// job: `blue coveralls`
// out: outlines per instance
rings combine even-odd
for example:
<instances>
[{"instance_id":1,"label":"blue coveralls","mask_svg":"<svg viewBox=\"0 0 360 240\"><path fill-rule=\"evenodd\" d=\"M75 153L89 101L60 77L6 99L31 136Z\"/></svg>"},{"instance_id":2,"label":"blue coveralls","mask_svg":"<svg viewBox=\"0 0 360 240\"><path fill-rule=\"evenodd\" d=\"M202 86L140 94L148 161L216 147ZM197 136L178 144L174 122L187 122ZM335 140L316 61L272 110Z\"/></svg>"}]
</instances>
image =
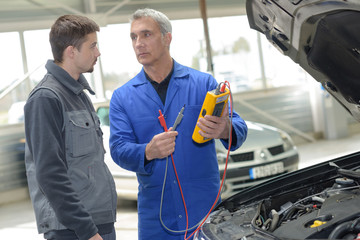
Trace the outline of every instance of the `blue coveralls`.
<instances>
[{"instance_id":1,"label":"blue coveralls","mask_svg":"<svg viewBox=\"0 0 360 240\"><path fill-rule=\"evenodd\" d=\"M168 128L172 127L181 108L185 105L184 116L177 128L178 134L173 155L187 207L190 227L196 224L204 218L216 199L220 184L219 172L214 140L201 144L195 143L192 139L192 134L203 102L207 92L216 88L218 84L212 76L181 65L174 61L174 71L170 81L164 106L159 96L145 76L144 70L128 82L114 91L110 104L110 149L113 160L123 168L136 172L139 184L138 203L138 222L139 240L160 239L183 239L183 234L178 234L167 231L162 226L159 219L160 201L166 163L166 158L153 160L145 165L145 148L153 136L164 131L159 122L158 118L160 109L165 117ZM186 218L183 204L170 156L169 161L162 210L162 219L167 227L174 230L184 230L186 226ZM236 135L236 145L232 147L232 151L236 149L245 141L247 133L247 127L244 121L238 114L233 113L233 128ZM225 140L223 146L228 147Z\"/></svg>"}]
</instances>

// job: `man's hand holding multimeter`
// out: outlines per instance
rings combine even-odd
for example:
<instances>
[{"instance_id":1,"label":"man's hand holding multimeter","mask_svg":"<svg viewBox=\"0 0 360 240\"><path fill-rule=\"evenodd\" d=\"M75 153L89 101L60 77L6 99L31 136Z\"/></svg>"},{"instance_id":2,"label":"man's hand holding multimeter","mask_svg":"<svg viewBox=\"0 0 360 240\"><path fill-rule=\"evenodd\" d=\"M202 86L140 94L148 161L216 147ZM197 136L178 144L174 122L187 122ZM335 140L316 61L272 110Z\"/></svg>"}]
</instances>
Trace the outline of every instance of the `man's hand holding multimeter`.
<instances>
[{"instance_id":1,"label":"man's hand holding multimeter","mask_svg":"<svg viewBox=\"0 0 360 240\"><path fill-rule=\"evenodd\" d=\"M210 139L214 138L215 139L228 139L229 137L229 129L230 123L228 106L224 107L223 114L219 117L210 115L206 115L202 118L199 118L197 125L200 128L199 133L202 137Z\"/></svg>"},{"instance_id":2,"label":"man's hand holding multimeter","mask_svg":"<svg viewBox=\"0 0 360 240\"><path fill-rule=\"evenodd\" d=\"M199 115L197 123L193 132L192 139L197 143L203 143L209 141L214 138L218 139L219 138L226 139L230 138L228 134L230 125L229 115L228 108L228 99L230 92L230 90L226 88L226 83L220 83L216 89L207 92Z\"/></svg>"}]
</instances>

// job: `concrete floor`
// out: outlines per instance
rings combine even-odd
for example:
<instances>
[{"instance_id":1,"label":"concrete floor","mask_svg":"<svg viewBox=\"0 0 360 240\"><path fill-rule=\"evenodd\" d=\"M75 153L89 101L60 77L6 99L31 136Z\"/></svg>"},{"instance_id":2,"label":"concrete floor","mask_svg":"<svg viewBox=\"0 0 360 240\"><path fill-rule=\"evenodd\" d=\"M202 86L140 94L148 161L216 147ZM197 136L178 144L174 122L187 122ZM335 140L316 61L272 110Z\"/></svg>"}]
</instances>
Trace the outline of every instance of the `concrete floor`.
<instances>
[{"instance_id":1,"label":"concrete floor","mask_svg":"<svg viewBox=\"0 0 360 240\"><path fill-rule=\"evenodd\" d=\"M0 206L0 239L27 240L40 240L45 238L37 233L35 219L32 207L30 200L13 203L4 206ZM117 237L117 240L137 240L137 218L136 201L123 201L118 207L117 214L117 221L115 225Z\"/></svg>"},{"instance_id":2,"label":"concrete floor","mask_svg":"<svg viewBox=\"0 0 360 240\"><path fill-rule=\"evenodd\" d=\"M25 239L38 240L43 239L42 235L37 234L33 210L30 201L23 201L2 206L0 206L0 233L1 239L8 239L21 240ZM356 134L343 139L331 140L320 140L314 143L309 143L298 145L298 148L300 156L300 168L304 167L344 155L354 152L359 151L360 147L360 134ZM118 208L117 221L115 225L118 240L137 240L137 218L136 203L132 202L122 201Z\"/></svg>"}]
</instances>

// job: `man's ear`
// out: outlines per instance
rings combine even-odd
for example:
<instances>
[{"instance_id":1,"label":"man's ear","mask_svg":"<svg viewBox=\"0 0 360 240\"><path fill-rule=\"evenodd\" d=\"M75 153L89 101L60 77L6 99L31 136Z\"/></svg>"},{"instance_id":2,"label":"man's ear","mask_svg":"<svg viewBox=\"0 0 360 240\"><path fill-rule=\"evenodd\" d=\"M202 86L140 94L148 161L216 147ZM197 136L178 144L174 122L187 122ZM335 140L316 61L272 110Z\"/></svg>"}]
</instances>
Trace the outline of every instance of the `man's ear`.
<instances>
[{"instance_id":1,"label":"man's ear","mask_svg":"<svg viewBox=\"0 0 360 240\"><path fill-rule=\"evenodd\" d=\"M165 38L165 42L168 47L170 47L170 46L172 39L172 35L169 31L167 34L166 32Z\"/></svg>"},{"instance_id":2,"label":"man's ear","mask_svg":"<svg viewBox=\"0 0 360 240\"><path fill-rule=\"evenodd\" d=\"M74 46L69 46L64 50L63 57L64 59L68 58L72 59L74 56L74 51L76 50Z\"/></svg>"}]
</instances>

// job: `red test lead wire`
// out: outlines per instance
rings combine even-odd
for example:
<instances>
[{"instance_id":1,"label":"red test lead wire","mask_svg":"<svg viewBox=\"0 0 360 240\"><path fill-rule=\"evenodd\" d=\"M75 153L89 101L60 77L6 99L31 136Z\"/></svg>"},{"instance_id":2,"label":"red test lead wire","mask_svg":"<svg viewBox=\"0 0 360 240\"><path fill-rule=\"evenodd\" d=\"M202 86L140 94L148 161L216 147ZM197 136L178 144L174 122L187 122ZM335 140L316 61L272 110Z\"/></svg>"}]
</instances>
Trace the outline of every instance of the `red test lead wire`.
<instances>
[{"instance_id":1,"label":"red test lead wire","mask_svg":"<svg viewBox=\"0 0 360 240\"><path fill-rule=\"evenodd\" d=\"M231 112L229 135L229 140L228 145L229 143L227 154L224 171L219 190L216 198L212 206L207 214L193 233L187 238L186 239L186 234L184 240L188 240L197 232L198 232L209 216L215 207L218 200L221 195L221 190L225 181L226 174L230 152L231 147L232 143L232 127L233 107L233 102L230 87L230 85L228 81L225 81L224 85L223 86L228 86L230 93L230 114ZM225 87L221 87L221 91L224 90L225 92Z\"/></svg>"},{"instance_id":2,"label":"red test lead wire","mask_svg":"<svg viewBox=\"0 0 360 240\"><path fill-rule=\"evenodd\" d=\"M221 87L220 92L223 93L225 92L226 84L223 84Z\"/></svg>"},{"instance_id":3,"label":"red test lead wire","mask_svg":"<svg viewBox=\"0 0 360 240\"><path fill-rule=\"evenodd\" d=\"M166 132L168 131L166 123L163 115L160 109L159 110L159 116L158 118L161 125L164 129L165 133Z\"/></svg>"},{"instance_id":4,"label":"red test lead wire","mask_svg":"<svg viewBox=\"0 0 360 240\"><path fill-rule=\"evenodd\" d=\"M177 180L183 203L186 217L186 229L184 237L185 240L186 238L189 225L188 216L187 208L185 200L182 189L178 175L175 164L173 156L173 154L171 154L172 163L174 168L174 170ZM164 129L165 133L166 132L168 131L167 127L166 122L162 113L160 109L159 110L159 116L158 118L161 125Z\"/></svg>"}]
</instances>

